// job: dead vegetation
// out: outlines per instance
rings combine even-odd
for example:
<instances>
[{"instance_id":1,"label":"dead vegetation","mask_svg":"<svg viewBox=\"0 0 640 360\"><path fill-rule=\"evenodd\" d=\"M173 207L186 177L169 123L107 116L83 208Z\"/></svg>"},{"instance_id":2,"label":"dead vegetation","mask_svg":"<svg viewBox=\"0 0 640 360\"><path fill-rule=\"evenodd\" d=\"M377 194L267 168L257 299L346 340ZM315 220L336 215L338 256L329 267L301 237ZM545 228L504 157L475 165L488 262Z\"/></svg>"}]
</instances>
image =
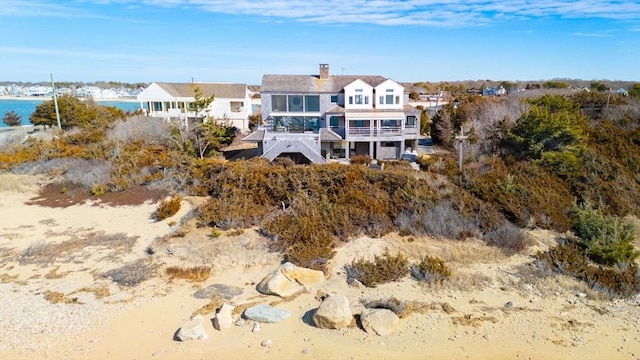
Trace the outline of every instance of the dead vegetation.
<instances>
[{"instance_id":1,"label":"dead vegetation","mask_svg":"<svg viewBox=\"0 0 640 360\"><path fill-rule=\"evenodd\" d=\"M79 302L77 297L69 297L66 295L62 293L55 291L45 290L44 294L43 292L44 299L48 301L53 304L60 304L58 303L67 304L81 304L83 303Z\"/></svg>"},{"instance_id":2,"label":"dead vegetation","mask_svg":"<svg viewBox=\"0 0 640 360\"><path fill-rule=\"evenodd\" d=\"M185 268L183 267L172 266L165 269L166 274L170 277L170 280L177 279L183 279L192 282L200 282L204 281L209 278L212 269L208 266L201 266Z\"/></svg>"},{"instance_id":3,"label":"dead vegetation","mask_svg":"<svg viewBox=\"0 0 640 360\"><path fill-rule=\"evenodd\" d=\"M37 264L44 265L56 262L71 262L79 258L83 258L89 255L84 250L89 247L99 247L109 250L111 256L129 251L135 244L137 237L132 237L124 233L106 234L103 232L93 232L79 236L68 233L64 234L73 236L72 240L68 240L61 242L53 242L39 241L32 244L18 256L19 262L23 264Z\"/></svg>"},{"instance_id":4,"label":"dead vegetation","mask_svg":"<svg viewBox=\"0 0 640 360\"><path fill-rule=\"evenodd\" d=\"M149 260L141 259L136 261L125 265L121 267L104 272L102 276L110 279L118 285L128 287L134 287L154 276L155 266L151 265Z\"/></svg>"}]
</instances>

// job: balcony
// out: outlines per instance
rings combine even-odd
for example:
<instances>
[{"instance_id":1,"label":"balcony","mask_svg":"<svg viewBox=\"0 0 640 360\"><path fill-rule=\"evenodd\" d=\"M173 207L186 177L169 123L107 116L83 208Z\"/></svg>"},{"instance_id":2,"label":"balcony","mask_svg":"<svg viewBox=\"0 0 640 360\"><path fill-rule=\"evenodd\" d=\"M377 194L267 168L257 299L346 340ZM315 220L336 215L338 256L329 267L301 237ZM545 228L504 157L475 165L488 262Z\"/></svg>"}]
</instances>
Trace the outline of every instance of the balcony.
<instances>
[{"instance_id":1,"label":"balcony","mask_svg":"<svg viewBox=\"0 0 640 360\"><path fill-rule=\"evenodd\" d=\"M419 130L416 126L404 128L400 127L383 127L379 128L363 127L350 127L348 130L348 135L353 136L360 136L383 137L390 136L411 135L415 135L419 134ZM335 132L342 135L340 131L344 132L346 130L343 128L332 128Z\"/></svg>"}]
</instances>

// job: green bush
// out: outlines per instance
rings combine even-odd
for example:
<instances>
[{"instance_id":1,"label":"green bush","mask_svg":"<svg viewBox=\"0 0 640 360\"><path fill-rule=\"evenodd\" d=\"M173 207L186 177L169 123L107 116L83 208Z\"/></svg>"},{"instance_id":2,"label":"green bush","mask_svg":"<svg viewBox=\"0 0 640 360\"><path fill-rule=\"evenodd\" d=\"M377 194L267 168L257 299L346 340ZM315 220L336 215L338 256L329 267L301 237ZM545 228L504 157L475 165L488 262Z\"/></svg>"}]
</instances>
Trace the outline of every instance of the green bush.
<instances>
[{"instance_id":1,"label":"green bush","mask_svg":"<svg viewBox=\"0 0 640 360\"><path fill-rule=\"evenodd\" d=\"M407 275L409 271L407 258L403 254L399 253L393 256L386 250L382 256L375 256L374 261L367 261L363 259L357 260L346 266L347 275L349 280L357 280L367 287L375 287L375 285L396 281Z\"/></svg>"},{"instance_id":2,"label":"green bush","mask_svg":"<svg viewBox=\"0 0 640 360\"><path fill-rule=\"evenodd\" d=\"M426 255L421 261L420 263L411 266L411 274L417 281L425 281L429 283L439 283L449 279L452 275L452 269L446 264L444 260L437 257L433 257Z\"/></svg>"},{"instance_id":3,"label":"green bush","mask_svg":"<svg viewBox=\"0 0 640 360\"><path fill-rule=\"evenodd\" d=\"M629 296L640 292L640 270L635 262L622 264L614 266L601 266L592 264L584 250L579 244L571 241L566 240L555 247L543 253L539 251L537 255L538 261L544 264L543 268L549 268L555 272L572 276L582 281L586 282L589 287L607 294ZM546 269L540 269L544 272Z\"/></svg>"},{"instance_id":4,"label":"green bush","mask_svg":"<svg viewBox=\"0 0 640 360\"><path fill-rule=\"evenodd\" d=\"M165 200L161 203L159 205L155 211L152 216L156 221L160 221L170 217L176 214L180 210L182 198L179 195L168 200Z\"/></svg>"},{"instance_id":5,"label":"green bush","mask_svg":"<svg viewBox=\"0 0 640 360\"><path fill-rule=\"evenodd\" d=\"M580 205L574 205L570 213L572 221L572 228L576 235L580 237L586 249L586 253L590 259L600 264L611 265L623 263L633 262L640 254L634 247L633 242L635 235L635 231L632 225L625 222L614 216L607 216L601 211L593 208L587 203Z\"/></svg>"}]
</instances>

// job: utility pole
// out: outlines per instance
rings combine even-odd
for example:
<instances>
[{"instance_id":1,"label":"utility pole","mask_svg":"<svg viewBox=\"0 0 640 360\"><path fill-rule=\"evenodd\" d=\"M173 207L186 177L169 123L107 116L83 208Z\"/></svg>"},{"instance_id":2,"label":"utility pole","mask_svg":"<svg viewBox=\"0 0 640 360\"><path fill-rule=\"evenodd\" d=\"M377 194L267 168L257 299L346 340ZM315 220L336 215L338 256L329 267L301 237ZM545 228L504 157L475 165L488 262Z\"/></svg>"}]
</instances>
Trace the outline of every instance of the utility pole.
<instances>
[{"instance_id":1,"label":"utility pole","mask_svg":"<svg viewBox=\"0 0 640 360\"><path fill-rule=\"evenodd\" d=\"M608 110L610 98L611 96L612 90L610 87L608 94L606 106L605 111Z\"/></svg>"},{"instance_id":2,"label":"utility pole","mask_svg":"<svg viewBox=\"0 0 640 360\"><path fill-rule=\"evenodd\" d=\"M55 108L57 123L59 130L61 130L61 123L58 105L57 98L56 90L55 89L55 85L53 79L52 72L50 75L51 79L53 95L53 97Z\"/></svg>"},{"instance_id":3,"label":"utility pole","mask_svg":"<svg viewBox=\"0 0 640 360\"><path fill-rule=\"evenodd\" d=\"M465 136L464 133L463 127L461 126L459 135L455 137L455 139L459 144L459 167L460 171L462 171L463 159L463 145L464 141L468 139L468 136Z\"/></svg>"}]
</instances>

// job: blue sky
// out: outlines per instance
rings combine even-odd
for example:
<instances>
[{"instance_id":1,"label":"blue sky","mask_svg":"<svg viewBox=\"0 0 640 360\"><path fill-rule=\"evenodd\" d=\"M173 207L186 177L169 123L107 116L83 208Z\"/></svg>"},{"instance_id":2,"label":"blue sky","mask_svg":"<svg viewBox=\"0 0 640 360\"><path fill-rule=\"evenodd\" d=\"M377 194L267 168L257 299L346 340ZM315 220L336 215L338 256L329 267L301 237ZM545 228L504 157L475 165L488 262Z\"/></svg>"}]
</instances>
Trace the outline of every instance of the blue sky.
<instances>
[{"instance_id":1,"label":"blue sky","mask_svg":"<svg viewBox=\"0 0 640 360\"><path fill-rule=\"evenodd\" d=\"M191 81L228 81L259 84L263 74L317 74L319 63L328 63L332 74L378 74L401 82L474 80L482 79L520 81L567 78L640 81L640 1L592 0L503 0L378 0L374 1L312 0L266 1L234 0L0 0L0 81L47 81L51 72L58 81L186 82Z\"/></svg>"}]
</instances>

